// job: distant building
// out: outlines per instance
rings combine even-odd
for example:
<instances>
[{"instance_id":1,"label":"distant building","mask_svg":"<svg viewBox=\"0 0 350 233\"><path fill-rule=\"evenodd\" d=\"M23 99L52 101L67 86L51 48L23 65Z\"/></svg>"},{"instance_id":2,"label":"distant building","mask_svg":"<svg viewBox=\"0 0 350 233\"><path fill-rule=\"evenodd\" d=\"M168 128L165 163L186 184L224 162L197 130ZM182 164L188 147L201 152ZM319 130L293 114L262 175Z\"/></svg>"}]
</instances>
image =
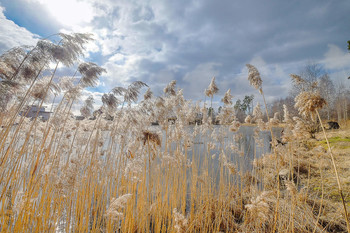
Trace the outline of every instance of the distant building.
<instances>
[{"instance_id":1,"label":"distant building","mask_svg":"<svg viewBox=\"0 0 350 233\"><path fill-rule=\"evenodd\" d=\"M84 116L78 115L80 116L75 116L75 119L78 120L84 120L86 118Z\"/></svg>"},{"instance_id":2,"label":"distant building","mask_svg":"<svg viewBox=\"0 0 350 233\"><path fill-rule=\"evenodd\" d=\"M41 107L39 110L39 106L35 105L31 105L33 106L27 106L19 113L21 116L25 116L29 118L33 119L38 116L42 121L46 121L49 119L52 112L49 112L45 110L45 107Z\"/></svg>"}]
</instances>

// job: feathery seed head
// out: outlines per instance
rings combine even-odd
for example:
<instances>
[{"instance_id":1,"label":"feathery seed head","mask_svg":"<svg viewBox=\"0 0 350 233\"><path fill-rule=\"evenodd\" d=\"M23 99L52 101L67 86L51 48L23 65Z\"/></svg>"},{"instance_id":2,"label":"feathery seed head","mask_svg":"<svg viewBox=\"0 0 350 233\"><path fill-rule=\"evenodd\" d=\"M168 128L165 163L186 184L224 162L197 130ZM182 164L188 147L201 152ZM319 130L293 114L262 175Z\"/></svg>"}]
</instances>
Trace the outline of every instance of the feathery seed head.
<instances>
[{"instance_id":1,"label":"feathery seed head","mask_svg":"<svg viewBox=\"0 0 350 233\"><path fill-rule=\"evenodd\" d=\"M295 99L295 108L297 108L300 114L305 117L310 116L314 121L315 119L315 115L317 110L322 108L327 104L325 99L321 97L318 93L310 92L301 92Z\"/></svg>"},{"instance_id":2,"label":"feathery seed head","mask_svg":"<svg viewBox=\"0 0 350 233\"><path fill-rule=\"evenodd\" d=\"M239 129L241 125L239 121L233 121L229 129L231 130L229 131L236 132L239 130Z\"/></svg>"},{"instance_id":3,"label":"feathery seed head","mask_svg":"<svg viewBox=\"0 0 350 233\"><path fill-rule=\"evenodd\" d=\"M150 88L148 88L144 95L144 100L148 100L152 98L153 97L153 93Z\"/></svg>"},{"instance_id":4,"label":"feathery seed head","mask_svg":"<svg viewBox=\"0 0 350 233\"><path fill-rule=\"evenodd\" d=\"M213 77L210 84L206 90L205 91L205 95L209 97L213 97L213 95L217 93L219 90L215 82L215 77Z\"/></svg>"},{"instance_id":5,"label":"feathery seed head","mask_svg":"<svg viewBox=\"0 0 350 233\"><path fill-rule=\"evenodd\" d=\"M0 92L2 95L3 93L1 90L10 89L16 89L20 87L21 86L18 82L4 79L5 80L0 80Z\"/></svg>"},{"instance_id":6,"label":"feathery seed head","mask_svg":"<svg viewBox=\"0 0 350 233\"><path fill-rule=\"evenodd\" d=\"M221 100L225 105L231 105L233 103L232 100L233 96L231 95L231 91L232 90L228 89L224 96Z\"/></svg>"},{"instance_id":7,"label":"feathery seed head","mask_svg":"<svg viewBox=\"0 0 350 233\"><path fill-rule=\"evenodd\" d=\"M102 102L109 111L112 112L116 110L118 105L119 105L119 100L112 94L104 94L102 97Z\"/></svg>"},{"instance_id":8,"label":"feathery seed head","mask_svg":"<svg viewBox=\"0 0 350 233\"><path fill-rule=\"evenodd\" d=\"M103 72L107 72L106 71L104 68L100 67L96 64L91 62L83 62L85 63L81 63L78 67L78 71L82 74L82 79L81 77L80 81L82 85L87 87L90 86L90 87L98 85L97 84L99 74L100 76Z\"/></svg>"},{"instance_id":9,"label":"feathery seed head","mask_svg":"<svg viewBox=\"0 0 350 233\"><path fill-rule=\"evenodd\" d=\"M297 196L298 192L295 185L292 181L286 180L284 181L288 191L290 192L293 198L295 198Z\"/></svg>"},{"instance_id":10,"label":"feathery seed head","mask_svg":"<svg viewBox=\"0 0 350 233\"><path fill-rule=\"evenodd\" d=\"M268 201L268 196L271 192L264 191L258 196L254 199L252 198L251 200L251 204L249 204L245 205L245 207L248 211L249 217L253 220L257 221L257 225L263 226L264 225L266 221L268 221L270 214L270 207Z\"/></svg>"},{"instance_id":11,"label":"feathery seed head","mask_svg":"<svg viewBox=\"0 0 350 233\"><path fill-rule=\"evenodd\" d=\"M69 34L59 33L61 40L59 44L55 44L48 40L42 40L38 41L37 46L41 51L50 56L52 60L56 62L60 62L66 66L70 66L74 64L78 60L79 56L83 55L84 45L88 42L92 40L91 34L77 33Z\"/></svg>"},{"instance_id":12,"label":"feathery seed head","mask_svg":"<svg viewBox=\"0 0 350 233\"><path fill-rule=\"evenodd\" d=\"M283 105L283 111L284 113L283 118L283 122L288 123L291 121L289 114L288 108L284 103Z\"/></svg>"},{"instance_id":13,"label":"feathery seed head","mask_svg":"<svg viewBox=\"0 0 350 233\"><path fill-rule=\"evenodd\" d=\"M173 214L175 223L174 227L177 233L183 233L187 231L188 225L188 221L186 217L180 213L178 212L176 208L173 209Z\"/></svg>"},{"instance_id":14,"label":"feathery seed head","mask_svg":"<svg viewBox=\"0 0 350 233\"><path fill-rule=\"evenodd\" d=\"M58 84L63 91L67 91L74 88L74 78L66 76L62 77L61 77Z\"/></svg>"},{"instance_id":15,"label":"feathery seed head","mask_svg":"<svg viewBox=\"0 0 350 233\"><path fill-rule=\"evenodd\" d=\"M252 122L252 118L251 115L247 115L247 117L245 119L245 123L251 124L250 123Z\"/></svg>"},{"instance_id":16,"label":"feathery seed head","mask_svg":"<svg viewBox=\"0 0 350 233\"><path fill-rule=\"evenodd\" d=\"M132 194L125 194L117 198L112 198L110 205L106 212L106 216L111 219L116 220L118 220L119 217L123 217L122 209L126 207L125 206L127 202L132 196Z\"/></svg>"},{"instance_id":17,"label":"feathery seed head","mask_svg":"<svg viewBox=\"0 0 350 233\"><path fill-rule=\"evenodd\" d=\"M124 97L124 102L126 102L130 104L133 102L137 102L138 96L141 88L143 87L147 87L149 86L145 83L141 81L135 81L128 86L128 88L118 87L113 88L112 91L115 95L119 95Z\"/></svg>"},{"instance_id":18,"label":"feathery seed head","mask_svg":"<svg viewBox=\"0 0 350 233\"><path fill-rule=\"evenodd\" d=\"M258 90L259 90L260 94L262 91L262 79L261 79L259 71L258 72L257 68L250 64L246 64L246 65L248 69L248 79L251 85Z\"/></svg>"},{"instance_id":19,"label":"feathery seed head","mask_svg":"<svg viewBox=\"0 0 350 233\"><path fill-rule=\"evenodd\" d=\"M0 56L0 78L3 79L7 79L11 80L16 71L19 67L23 59L25 58L26 54L26 49L22 46L20 47L16 47L9 50Z\"/></svg>"},{"instance_id":20,"label":"feathery seed head","mask_svg":"<svg viewBox=\"0 0 350 233\"><path fill-rule=\"evenodd\" d=\"M254 107L253 111L253 115L256 120L258 119L262 119L263 115L260 105L259 101L255 107Z\"/></svg>"},{"instance_id":21,"label":"feathery seed head","mask_svg":"<svg viewBox=\"0 0 350 233\"><path fill-rule=\"evenodd\" d=\"M81 85L76 85L78 86L73 86L71 89L67 90L66 95L67 99L76 99L81 95L82 87Z\"/></svg>"},{"instance_id":22,"label":"feathery seed head","mask_svg":"<svg viewBox=\"0 0 350 233\"><path fill-rule=\"evenodd\" d=\"M50 77L47 76L37 81L36 82L33 87L31 92L31 96L39 100L48 100L51 94L57 94L60 90L59 86L56 83L52 82Z\"/></svg>"},{"instance_id":23,"label":"feathery seed head","mask_svg":"<svg viewBox=\"0 0 350 233\"><path fill-rule=\"evenodd\" d=\"M176 90L175 92L176 84L176 80L172 80L164 89L163 92L167 95L172 96L176 95Z\"/></svg>"},{"instance_id":24,"label":"feathery seed head","mask_svg":"<svg viewBox=\"0 0 350 233\"><path fill-rule=\"evenodd\" d=\"M142 137L143 143L145 146L146 142L149 142L158 146L162 145L161 144L161 139L159 138L161 138L159 134L154 132L148 131L144 131L143 134L143 139Z\"/></svg>"},{"instance_id":25,"label":"feathery seed head","mask_svg":"<svg viewBox=\"0 0 350 233\"><path fill-rule=\"evenodd\" d=\"M137 102L138 97L139 93L142 86L139 86L139 84L133 85L136 83L134 82L129 86L127 90L124 94L124 100L129 103L133 102ZM146 84L143 85L147 86ZM139 82L141 81L136 81Z\"/></svg>"},{"instance_id":26,"label":"feathery seed head","mask_svg":"<svg viewBox=\"0 0 350 233\"><path fill-rule=\"evenodd\" d=\"M305 83L306 81L302 78L301 77L301 76L294 74L290 74L291 77L293 82L299 85Z\"/></svg>"},{"instance_id":27,"label":"feathery seed head","mask_svg":"<svg viewBox=\"0 0 350 233\"><path fill-rule=\"evenodd\" d=\"M35 67L26 66L22 68L21 71L21 76L26 80L31 80L35 77L37 73L35 69L33 68Z\"/></svg>"}]
</instances>

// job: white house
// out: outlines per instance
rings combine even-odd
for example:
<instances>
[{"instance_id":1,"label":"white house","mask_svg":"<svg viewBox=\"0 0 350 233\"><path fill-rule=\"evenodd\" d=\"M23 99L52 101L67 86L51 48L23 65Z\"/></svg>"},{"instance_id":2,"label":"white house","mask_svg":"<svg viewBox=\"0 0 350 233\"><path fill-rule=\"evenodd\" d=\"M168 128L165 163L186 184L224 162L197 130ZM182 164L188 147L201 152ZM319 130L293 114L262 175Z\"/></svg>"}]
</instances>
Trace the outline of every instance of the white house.
<instances>
[{"instance_id":1,"label":"white house","mask_svg":"<svg viewBox=\"0 0 350 233\"><path fill-rule=\"evenodd\" d=\"M31 105L33 106L27 106L19 113L22 117L24 114L24 116L34 119L37 115L41 120L46 121L49 119L52 112L49 112L45 110L45 107L41 107L39 110L39 106L35 105Z\"/></svg>"}]
</instances>

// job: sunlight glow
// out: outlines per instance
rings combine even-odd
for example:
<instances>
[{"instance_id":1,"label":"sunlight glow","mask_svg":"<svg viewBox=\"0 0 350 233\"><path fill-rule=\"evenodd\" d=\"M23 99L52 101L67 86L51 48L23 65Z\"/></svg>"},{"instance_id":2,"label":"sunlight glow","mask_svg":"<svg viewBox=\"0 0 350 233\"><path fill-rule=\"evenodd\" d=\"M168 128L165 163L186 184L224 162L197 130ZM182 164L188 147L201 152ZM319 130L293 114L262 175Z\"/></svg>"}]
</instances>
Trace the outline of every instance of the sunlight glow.
<instances>
[{"instance_id":1,"label":"sunlight glow","mask_svg":"<svg viewBox=\"0 0 350 233\"><path fill-rule=\"evenodd\" d=\"M90 22L93 18L95 14L92 6L88 2L76 0L39 0L43 5L47 7L47 8L54 18L61 23L67 26L71 26L72 27L80 25L84 23Z\"/></svg>"}]
</instances>

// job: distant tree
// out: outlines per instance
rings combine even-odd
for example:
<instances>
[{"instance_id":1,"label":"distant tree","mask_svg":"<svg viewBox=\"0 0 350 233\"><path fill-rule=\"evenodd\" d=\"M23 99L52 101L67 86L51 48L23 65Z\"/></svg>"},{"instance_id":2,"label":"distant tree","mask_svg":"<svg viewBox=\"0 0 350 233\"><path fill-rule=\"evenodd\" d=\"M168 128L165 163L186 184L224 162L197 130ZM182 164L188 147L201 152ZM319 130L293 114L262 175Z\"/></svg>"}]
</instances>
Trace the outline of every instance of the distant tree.
<instances>
[{"instance_id":1,"label":"distant tree","mask_svg":"<svg viewBox=\"0 0 350 233\"><path fill-rule=\"evenodd\" d=\"M321 77L326 74L323 70L321 66L318 64L313 63L309 63L302 69L299 75L291 75L292 79L292 87L289 94L292 98L295 98L300 92L305 91L317 91L318 87L318 82Z\"/></svg>"},{"instance_id":2,"label":"distant tree","mask_svg":"<svg viewBox=\"0 0 350 233\"><path fill-rule=\"evenodd\" d=\"M275 113L278 112L280 113L280 117L279 120L281 121L283 120L282 117L284 110L283 104L284 105L285 105L291 117L298 115L298 113L297 109L294 108L295 103L293 98L291 97L285 97L287 98L283 98L275 100L271 103L269 113L270 113L270 117L274 116Z\"/></svg>"},{"instance_id":3,"label":"distant tree","mask_svg":"<svg viewBox=\"0 0 350 233\"><path fill-rule=\"evenodd\" d=\"M335 106L337 114L338 121L345 120L349 119L348 118L348 111L349 107L348 104L350 101L349 96L350 98L350 90L346 88L345 84L342 82L338 82L335 86L336 91L335 102Z\"/></svg>"},{"instance_id":4,"label":"distant tree","mask_svg":"<svg viewBox=\"0 0 350 233\"><path fill-rule=\"evenodd\" d=\"M269 111L268 111L270 115L269 116L270 118L274 118L272 117L277 113L282 113L283 111L284 99L281 98L281 99L274 100L269 106ZM279 118L278 120L282 121L282 114L279 114Z\"/></svg>"},{"instance_id":5,"label":"distant tree","mask_svg":"<svg viewBox=\"0 0 350 233\"><path fill-rule=\"evenodd\" d=\"M346 42L348 43L348 49L350 52L350 40ZM350 81L350 76L348 78Z\"/></svg>"},{"instance_id":6,"label":"distant tree","mask_svg":"<svg viewBox=\"0 0 350 233\"><path fill-rule=\"evenodd\" d=\"M216 114L215 111L216 110L212 107L208 107L210 108L207 108L207 115L210 119L211 118L212 123L214 123Z\"/></svg>"},{"instance_id":7,"label":"distant tree","mask_svg":"<svg viewBox=\"0 0 350 233\"><path fill-rule=\"evenodd\" d=\"M242 102L239 98L236 102L234 106L235 110L238 111L240 110L246 114L250 114L252 110L252 104L254 97L254 95L246 96L248 95L246 95Z\"/></svg>"},{"instance_id":8,"label":"distant tree","mask_svg":"<svg viewBox=\"0 0 350 233\"><path fill-rule=\"evenodd\" d=\"M234 106L235 111L237 119L241 122L244 122L244 120L246 116L245 111L245 107L243 105L241 100L239 99L238 98Z\"/></svg>"},{"instance_id":9,"label":"distant tree","mask_svg":"<svg viewBox=\"0 0 350 233\"><path fill-rule=\"evenodd\" d=\"M241 109L241 100L239 99L237 99L236 104L235 102L234 108L236 111Z\"/></svg>"},{"instance_id":10,"label":"distant tree","mask_svg":"<svg viewBox=\"0 0 350 233\"><path fill-rule=\"evenodd\" d=\"M336 92L335 87L333 83L328 74L325 74L320 78L318 87L321 95L327 102L327 107L326 105L325 109L327 113L327 119L330 120L330 114L332 109L334 105L335 96Z\"/></svg>"},{"instance_id":11,"label":"distant tree","mask_svg":"<svg viewBox=\"0 0 350 233\"><path fill-rule=\"evenodd\" d=\"M94 100L93 96L90 95L85 101L83 107L80 109L81 115L85 117L86 118L88 118L92 113L94 109L93 106Z\"/></svg>"},{"instance_id":12,"label":"distant tree","mask_svg":"<svg viewBox=\"0 0 350 233\"><path fill-rule=\"evenodd\" d=\"M218 111L218 113L221 113L222 110L222 106L219 106Z\"/></svg>"},{"instance_id":13,"label":"distant tree","mask_svg":"<svg viewBox=\"0 0 350 233\"><path fill-rule=\"evenodd\" d=\"M250 114L253 108L252 103L253 103L254 95L247 96L247 94L243 100L242 107L243 109L241 110L243 110L248 114Z\"/></svg>"}]
</instances>

